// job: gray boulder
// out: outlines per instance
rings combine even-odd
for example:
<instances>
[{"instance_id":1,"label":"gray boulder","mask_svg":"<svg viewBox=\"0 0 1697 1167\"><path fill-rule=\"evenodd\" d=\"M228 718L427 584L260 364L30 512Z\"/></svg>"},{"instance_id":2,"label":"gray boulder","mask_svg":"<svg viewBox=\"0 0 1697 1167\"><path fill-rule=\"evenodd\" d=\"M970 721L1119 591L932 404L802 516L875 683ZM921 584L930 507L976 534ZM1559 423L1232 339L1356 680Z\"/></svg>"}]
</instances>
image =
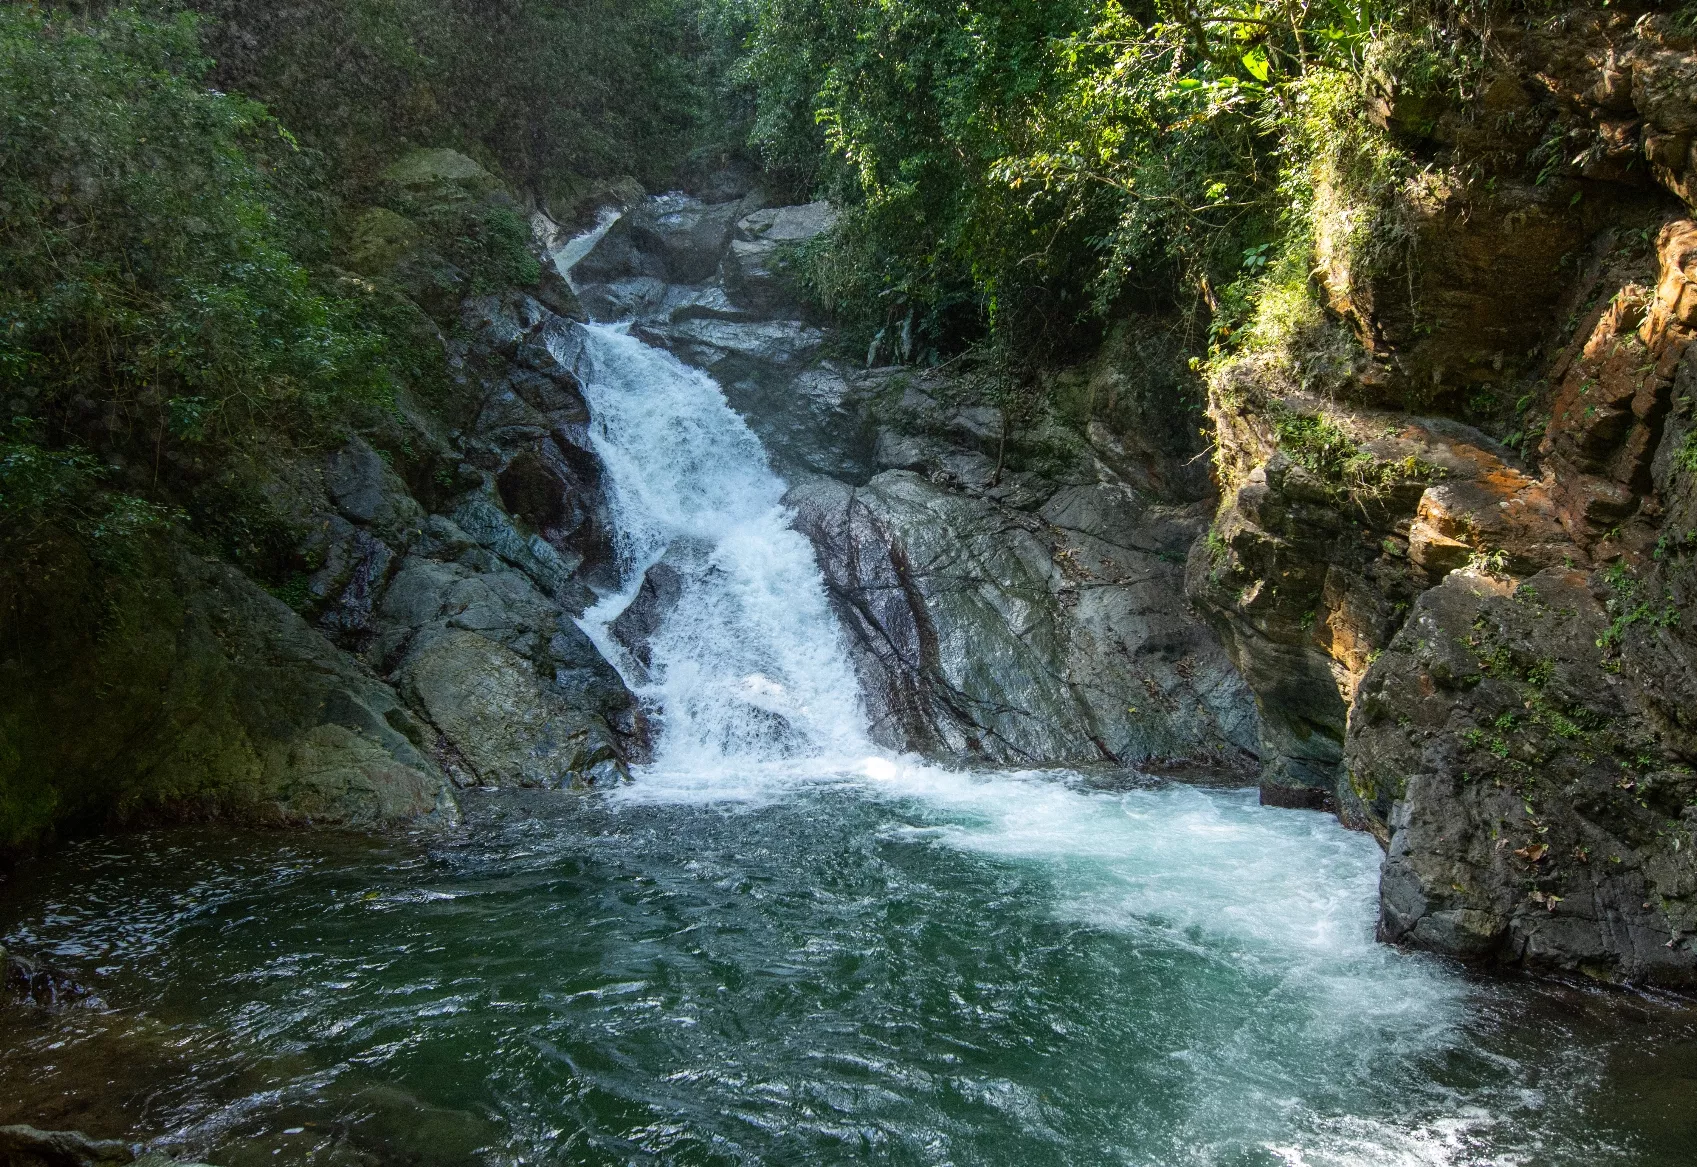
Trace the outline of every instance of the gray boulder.
<instances>
[{"instance_id":1,"label":"gray boulder","mask_svg":"<svg viewBox=\"0 0 1697 1167\"><path fill-rule=\"evenodd\" d=\"M602 781L625 775L627 762L643 755L643 732L635 702L616 673L555 601L538 590L523 574L489 562L476 550L464 552L459 562L443 562L421 556L409 559L399 571L383 602L383 661L398 687L440 733L451 773L460 784L544 786Z\"/></svg>"},{"instance_id":2,"label":"gray boulder","mask_svg":"<svg viewBox=\"0 0 1697 1167\"><path fill-rule=\"evenodd\" d=\"M640 249L660 258L666 278L672 283L697 284L712 278L731 239L734 226L745 208L740 201L709 205L683 194L674 193L653 197L635 216L631 231L632 241Z\"/></svg>"},{"instance_id":3,"label":"gray boulder","mask_svg":"<svg viewBox=\"0 0 1697 1167\"><path fill-rule=\"evenodd\" d=\"M719 269L720 280L734 302L755 311L774 313L796 296L784 259L788 249L810 241L831 230L838 217L827 201L809 204L760 210L740 220Z\"/></svg>"},{"instance_id":4,"label":"gray boulder","mask_svg":"<svg viewBox=\"0 0 1697 1167\"><path fill-rule=\"evenodd\" d=\"M631 603L611 624L610 630L615 640L645 669L652 667L650 642L662 623L676 608L682 597L684 577L671 563L661 562L648 569L638 593Z\"/></svg>"},{"instance_id":5,"label":"gray boulder","mask_svg":"<svg viewBox=\"0 0 1697 1167\"><path fill-rule=\"evenodd\" d=\"M1182 551L1204 516L1148 507L1122 488L1099 486L1064 492L1039 516L940 487L912 473L893 471L858 489L834 482L811 482L790 492L799 528L812 540L855 656L878 739L893 748L1017 765L1144 764L1235 772L1251 763L1257 731L1253 702L1214 638L1187 610L1182 595Z\"/></svg>"}]
</instances>

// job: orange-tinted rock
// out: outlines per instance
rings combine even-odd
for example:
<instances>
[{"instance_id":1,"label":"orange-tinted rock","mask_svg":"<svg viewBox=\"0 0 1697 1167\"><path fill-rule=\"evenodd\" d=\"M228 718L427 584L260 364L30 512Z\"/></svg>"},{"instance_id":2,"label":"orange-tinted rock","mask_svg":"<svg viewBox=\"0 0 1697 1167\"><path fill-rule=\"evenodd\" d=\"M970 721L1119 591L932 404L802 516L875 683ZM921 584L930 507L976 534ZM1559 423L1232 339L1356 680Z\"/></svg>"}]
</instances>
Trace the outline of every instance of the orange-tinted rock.
<instances>
[{"instance_id":1,"label":"orange-tinted rock","mask_svg":"<svg viewBox=\"0 0 1697 1167\"><path fill-rule=\"evenodd\" d=\"M1676 368L1697 329L1697 223L1682 219L1665 225L1657 239L1659 274L1654 292L1629 284L1598 320L1579 357L1567 368L1552 405L1551 417L1541 448L1556 505L1570 534L1587 545L1632 516L1651 485L1651 466L1671 402L1670 389Z\"/></svg>"}]
</instances>

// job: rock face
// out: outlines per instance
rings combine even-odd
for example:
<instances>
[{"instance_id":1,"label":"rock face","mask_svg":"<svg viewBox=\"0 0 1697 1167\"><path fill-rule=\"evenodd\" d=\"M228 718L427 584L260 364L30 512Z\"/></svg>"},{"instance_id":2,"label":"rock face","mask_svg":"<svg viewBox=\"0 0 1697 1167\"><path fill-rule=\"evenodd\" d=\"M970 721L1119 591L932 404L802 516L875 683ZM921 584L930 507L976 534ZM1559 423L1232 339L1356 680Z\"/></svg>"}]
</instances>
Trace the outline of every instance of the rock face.
<instances>
[{"instance_id":1,"label":"rock face","mask_svg":"<svg viewBox=\"0 0 1697 1167\"><path fill-rule=\"evenodd\" d=\"M1555 567L1524 578L1457 572L1420 598L1407 625L1367 672L1350 726L1347 763L1368 822L1390 838L1383 888L1383 928L1387 937L1441 950L1578 969L1604 978L1687 986L1697 983L1697 640L1686 617L1697 594L1697 461L1690 452L1697 355L1689 344L1685 281L1677 277L1690 224L1677 223L1662 234L1663 279L1647 308L1612 310L1588 335L1570 376L1562 381L1544 447L1560 520L1602 568ZM1575 376L1605 405L1593 411L1571 405ZM1617 500L1624 494L1632 507L1598 516L1592 499ZM1653 457L1639 453L1653 424ZM1630 398L1617 388L1623 378L1635 387ZM1642 313L1636 335L1620 334Z\"/></svg>"},{"instance_id":2,"label":"rock face","mask_svg":"<svg viewBox=\"0 0 1697 1167\"><path fill-rule=\"evenodd\" d=\"M458 785L551 785L615 780L646 753L646 735L636 703L616 672L571 619L593 601L593 585L612 583L613 554L598 466L587 437L589 411L573 374L552 355L551 336L575 327L524 294L468 301L462 316L467 339L454 343L469 424L450 451L464 459L453 473L454 486L471 488L442 498L430 516L372 451L357 441L328 459L324 481L337 513L320 517L325 564L312 579L312 593L326 600L319 624L383 676L431 728L433 756Z\"/></svg>"},{"instance_id":3,"label":"rock face","mask_svg":"<svg viewBox=\"0 0 1697 1167\"><path fill-rule=\"evenodd\" d=\"M174 543L167 562L104 574L82 560L68 559L57 588L33 597L0 656L0 792L11 837L0 836L0 849L24 845L55 826L163 814L356 827L457 820L454 787L614 782L647 753L646 732L635 699L573 620L615 572L599 467L588 440L589 411L574 375L552 356L551 340L577 327L523 291L459 301L449 339L421 317L427 344L444 345L448 381L428 405L402 390L394 411L325 453L281 452L268 467L265 489L293 576L268 591L234 566L206 558L204 546ZM468 159L445 154L414 158L391 181L484 182ZM92 633L87 612L107 613Z\"/></svg>"},{"instance_id":4,"label":"rock face","mask_svg":"<svg viewBox=\"0 0 1697 1167\"><path fill-rule=\"evenodd\" d=\"M1242 360L1212 386L1224 499L1211 533L1191 551L1187 588L1220 632L1263 711L1263 791L1269 801L1328 805L1387 845L1380 932L1394 942L1486 960L1574 970L1606 980L1688 987L1697 983L1697 641L1690 616L1697 579L1697 442L1690 436L1697 385L1697 227L1691 222L1690 83L1697 78L1697 43L1665 17L1576 9L1561 21L1508 27L1496 42L1503 55L1477 100L1505 116L1413 108L1388 84L1375 116L1432 161L1429 177L1459 158L1507 158L1488 186L1450 189L1425 177L1398 196L1421 267L1356 265L1345 246L1319 242L1328 297L1360 347L1315 345L1294 360ZM1515 139L1530 127L1588 148L1564 155L1537 181L1517 170Z\"/></svg>"},{"instance_id":5,"label":"rock face","mask_svg":"<svg viewBox=\"0 0 1697 1167\"><path fill-rule=\"evenodd\" d=\"M1240 772L1253 757L1256 724L1246 691L1212 635L1189 612L1182 597L1182 555L1205 521L1202 509L1152 507L1125 485L1093 484L1060 489L1035 511L1020 511L943 487L906 470L883 472L863 487L815 481L790 492L799 528L815 543L834 604L848 630L878 741L892 748L1007 765L1163 764Z\"/></svg>"},{"instance_id":6,"label":"rock face","mask_svg":"<svg viewBox=\"0 0 1697 1167\"><path fill-rule=\"evenodd\" d=\"M1354 798L1339 786L1349 708L1373 654L1387 643L1420 593L1479 554L1503 555L1521 572L1586 558L1559 522L1550 494L1506 448L1460 423L1326 404L1298 393L1276 401L1244 402L1220 418L1241 477L1219 511L1211 537L1192 546L1188 575L1189 593L1211 613L1236 665L1255 692L1262 714L1262 788L1266 802L1348 809ZM1358 468L1331 474L1302 436L1323 424L1353 448ZM1281 443L1280 426L1292 437Z\"/></svg>"},{"instance_id":7,"label":"rock face","mask_svg":"<svg viewBox=\"0 0 1697 1167\"><path fill-rule=\"evenodd\" d=\"M1690 730L1678 726L1697 700L1688 657L1650 633L1636 668L1597 648L1611 626L1604 596L1594 595L1585 573L1555 568L1513 586L1461 571L1421 597L1414 614L1367 675L1351 728L1350 765L1364 799L1392 833L1382 886L1382 932L1389 939L1461 954L1574 968L1604 977L1673 985L1697 984L1691 937L1697 930L1697 779L1677 761L1691 745ZM1673 667L1667 674L1644 670L1652 664Z\"/></svg>"},{"instance_id":8,"label":"rock face","mask_svg":"<svg viewBox=\"0 0 1697 1167\"><path fill-rule=\"evenodd\" d=\"M431 755L431 733L390 688L358 661L339 651L301 617L234 569L183 552L171 572L171 590L127 597L123 615L138 622L136 634L93 646L61 645L65 653L12 662L6 672L5 735L22 764L7 785L14 797L35 795L74 815L83 802L115 802L120 813L146 810L124 791L164 790L178 809L279 821L370 826L425 817L452 820L457 815L448 784Z\"/></svg>"},{"instance_id":9,"label":"rock face","mask_svg":"<svg viewBox=\"0 0 1697 1167\"><path fill-rule=\"evenodd\" d=\"M807 319L787 271L794 249L830 230L835 218L828 204L754 209L756 198L712 207L667 195L634 214L628 230L611 232L573 272L583 301L598 318L631 318L637 335L714 374L791 482L796 527L812 541L854 655L878 741L890 748L997 765L1136 765L1230 775L1252 772L1257 739L1255 706L1215 637L1187 606L1182 585L1185 552L1206 524L1210 486L1201 468L1135 436L1167 424L1154 409L1121 417L1119 426L1052 427L1033 448L1008 457L1001 414L970 377L888 368L870 370L819 355L826 336ZM654 624L676 596L662 563L612 630L640 668ZM1106 401L1127 390L1120 366L1075 371L1069 392ZM697 250L718 239L713 272ZM1141 358L1127 352L1118 365L1134 368Z\"/></svg>"}]
</instances>

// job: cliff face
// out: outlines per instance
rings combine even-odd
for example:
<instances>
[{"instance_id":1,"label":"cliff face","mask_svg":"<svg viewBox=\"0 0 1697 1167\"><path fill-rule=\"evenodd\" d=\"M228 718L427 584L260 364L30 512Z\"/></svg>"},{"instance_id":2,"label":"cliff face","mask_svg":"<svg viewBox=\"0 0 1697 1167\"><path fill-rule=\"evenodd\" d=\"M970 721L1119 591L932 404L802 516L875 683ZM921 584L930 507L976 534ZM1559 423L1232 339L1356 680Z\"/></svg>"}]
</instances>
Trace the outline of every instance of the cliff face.
<instances>
[{"instance_id":1,"label":"cliff face","mask_svg":"<svg viewBox=\"0 0 1697 1167\"><path fill-rule=\"evenodd\" d=\"M1696 976L1697 743L1691 738L1697 646L1689 621L1693 542L1691 413L1697 229L1689 219L1697 45L1667 17L1582 10L1494 33L1492 69L1469 110L1412 110L1387 83L1376 116L1428 165L1378 221L1399 223L1403 244L1353 268L1327 247L1327 223L1348 219L1348 206L1319 219L1320 279L1348 338L1336 335L1299 358L1251 357L1226 370L1211 388L1226 495L1210 537L1192 550L1188 579L1254 691L1263 714L1263 788L1268 801L1328 806L1388 844L1381 928L1387 938L1443 951L1584 970L1602 977L1688 985Z\"/></svg>"}]
</instances>

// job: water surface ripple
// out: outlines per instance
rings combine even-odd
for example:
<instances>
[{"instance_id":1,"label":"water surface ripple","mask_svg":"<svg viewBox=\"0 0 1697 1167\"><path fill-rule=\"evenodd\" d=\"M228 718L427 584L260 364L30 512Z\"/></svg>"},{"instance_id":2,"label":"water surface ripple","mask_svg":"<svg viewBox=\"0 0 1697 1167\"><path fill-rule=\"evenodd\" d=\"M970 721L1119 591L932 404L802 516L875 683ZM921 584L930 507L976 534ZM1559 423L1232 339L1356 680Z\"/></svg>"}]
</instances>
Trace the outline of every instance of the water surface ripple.
<instances>
[{"instance_id":1,"label":"water surface ripple","mask_svg":"<svg viewBox=\"0 0 1697 1167\"><path fill-rule=\"evenodd\" d=\"M1672 1164L1692 1161L1697 1050L1689 1015L1670 1005L1536 983L1470 982L1450 966L1372 942L1377 846L1320 815L1255 807L1252 793L1169 787L1112 791L1059 775L970 776L921 767L881 767L735 804L649 790L644 798L539 792L474 799L472 826L450 845L178 831L80 845L29 874L11 898L7 942L49 954L95 982L107 1006L48 1016L14 1006L1 1015L0 1119L145 1133L229 1167L246 1163L587 1164Z\"/></svg>"}]
</instances>

